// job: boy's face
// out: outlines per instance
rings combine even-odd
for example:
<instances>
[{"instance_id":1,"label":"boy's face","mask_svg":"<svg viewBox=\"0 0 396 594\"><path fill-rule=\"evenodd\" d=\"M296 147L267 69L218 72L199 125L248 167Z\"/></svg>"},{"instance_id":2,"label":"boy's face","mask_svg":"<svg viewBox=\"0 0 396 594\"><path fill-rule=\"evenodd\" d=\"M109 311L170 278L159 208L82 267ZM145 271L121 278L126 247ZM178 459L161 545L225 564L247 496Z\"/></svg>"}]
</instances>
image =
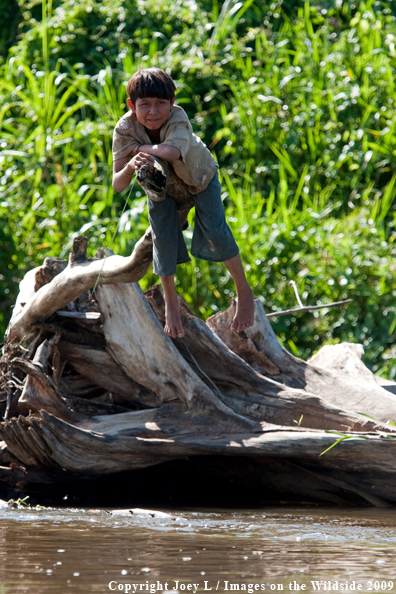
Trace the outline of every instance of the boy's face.
<instances>
[{"instance_id":1,"label":"boy's face","mask_svg":"<svg viewBox=\"0 0 396 594\"><path fill-rule=\"evenodd\" d=\"M127 100L128 105L137 118L140 123L150 130L159 130L165 122L169 119L175 98L171 100L152 97L150 98L137 98L133 106L131 99Z\"/></svg>"}]
</instances>

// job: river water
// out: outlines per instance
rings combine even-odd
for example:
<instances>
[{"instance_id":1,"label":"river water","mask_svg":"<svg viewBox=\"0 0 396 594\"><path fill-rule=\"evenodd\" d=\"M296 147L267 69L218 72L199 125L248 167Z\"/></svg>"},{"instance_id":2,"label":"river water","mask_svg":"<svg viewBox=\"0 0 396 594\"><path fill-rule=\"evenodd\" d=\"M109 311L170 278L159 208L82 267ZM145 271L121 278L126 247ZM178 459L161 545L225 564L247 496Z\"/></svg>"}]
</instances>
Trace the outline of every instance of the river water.
<instances>
[{"instance_id":1,"label":"river water","mask_svg":"<svg viewBox=\"0 0 396 594\"><path fill-rule=\"evenodd\" d=\"M0 594L27 592L33 594L135 592L202 592L272 592L319 591L396 592L396 515L393 510L312 508L272 508L244 510L168 510L169 516L159 517L140 513L110 514L105 510L63 509L56 508L23 510L0 507Z\"/></svg>"}]
</instances>

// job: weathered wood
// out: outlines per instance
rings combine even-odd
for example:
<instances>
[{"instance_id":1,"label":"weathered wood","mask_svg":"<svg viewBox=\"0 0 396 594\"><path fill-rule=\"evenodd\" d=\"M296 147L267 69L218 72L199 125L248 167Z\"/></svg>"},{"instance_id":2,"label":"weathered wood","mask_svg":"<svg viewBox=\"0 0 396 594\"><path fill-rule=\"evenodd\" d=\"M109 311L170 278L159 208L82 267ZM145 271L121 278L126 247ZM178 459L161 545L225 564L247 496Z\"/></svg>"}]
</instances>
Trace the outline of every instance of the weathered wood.
<instances>
[{"instance_id":1,"label":"weathered wood","mask_svg":"<svg viewBox=\"0 0 396 594\"><path fill-rule=\"evenodd\" d=\"M221 453L226 456L273 457L293 463L322 482L341 485L342 489L355 491L368 502L381 507L396 502L396 477L395 442L373 435L368 439L361 439L357 433L322 456L322 452L334 443L334 435L318 431L284 428L270 428L259 434L234 434L220 435L215 430L208 436L206 419L186 417L187 427L184 431L174 425L175 407L167 405L168 411L161 411L163 426L158 423L158 410L123 414L121 427L115 417L98 417L91 421L84 421L78 425L70 425L45 412L36 417L9 421L2 426L1 432L13 456L23 464L45 468L50 474L61 468L72 475L94 476L100 474L150 466L168 460L197 455ZM372 477L378 470L378 460L381 460L381 479L377 485ZM51 451L51 460L47 456L47 451Z\"/></svg>"},{"instance_id":2,"label":"weathered wood","mask_svg":"<svg viewBox=\"0 0 396 594\"><path fill-rule=\"evenodd\" d=\"M239 414L256 420L291 426L304 416L304 427L321 429L369 431L377 428L384 429L382 424L374 423L353 413L348 413L329 402L307 391L286 386L257 372L240 357L235 355L222 341L217 338L203 321L191 315L184 305L181 310L185 338L173 340L188 362L211 388L213 382L217 388L217 396L225 403ZM148 299L159 319L164 323L165 315L164 301L158 287L154 287L147 294ZM241 340L241 336L233 333L235 342ZM269 369L266 363L264 369Z\"/></svg>"},{"instance_id":3,"label":"weathered wood","mask_svg":"<svg viewBox=\"0 0 396 594\"><path fill-rule=\"evenodd\" d=\"M20 408L36 411L43 410L50 412L60 418L66 420L73 421L75 416L62 399L54 383L46 373L48 353L50 345L47 339L38 349L36 354L32 362L22 359L14 359L12 365L25 372L27 376L23 390L18 402Z\"/></svg>"},{"instance_id":4,"label":"weathered wood","mask_svg":"<svg viewBox=\"0 0 396 594\"><path fill-rule=\"evenodd\" d=\"M96 320L100 319L100 313L96 312L71 312L62 310L58 310L60 311L55 312L58 316L65 317L74 318L88 320Z\"/></svg>"},{"instance_id":5,"label":"weathered wood","mask_svg":"<svg viewBox=\"0 0 396 594\"><path fill-rule=\"evenodd\" d=\"M237 414L220 401L191 368L173 345L172 341L165 333L143 293L137 284L121 284L114 286L100 287L96 294L104 321L103 328L108 350L126 374L158 395L164 403L178 401L190 408L194 407L202 410L222 412L230 423L232 418L238 427L248 427L254 425L249 420Z\"/></svg>"},{"instance_id":6,"label":"weathered wood","mask_svg":"<svg viewBox=\"0 0 396 594\"><path fill-rule=\"evenodd\" d=\"M297 358L284 349L277 338L266 316L261 301L255 300L255 324L240 334L232 333L229 328L235 312L235 303L227 311L214 315L206 321L208 325L230 349L249 363L254 369L279 382L291 387L298 388L319 396L335 406L353 414L363 413L385 423L390 419L396 418L396 398L390 393L379 385L373 373L361 362L360 357L363 351L361 345L351 345L347 344L327 346L307 362ZM272 374L268 365L263 362L263 354L280 372Z\"/></svg>"},{"instance_id":7,"label":"weathered wood","mask_svg":"<svg viewBox=\"0 0 396 594\"><path fill-rule=\"evenodd\" d=\"M62 377L59 384L59 391L64 398L75 397L90 399L98 397L103 394L104 388L96 384L90 379L81 375L69 374Z\"/></svg>"},{"instance_id":8,"label":"weathered wood","mask_svg":"<svg viewBox=\"0 0 396 594\"><path fill-rule=\"evenodd\" d=\"M32 324L39 321L45 321L58 310L60 310L82 293L94 287L97 282L101 284L136 281L144 276L152 260L152 246L151 233L149 230L137 243L131 255L127 259L120 256L111 256L98 260L83 259L82 252L86 250L87 240L84 236L74 239L74 252L77 257L71 257L68 266L49 283L43 286L22 306L15 312L7 331L7 342L11 345L22 340L28 340L32 334ZM33 284L30 276L23 280L27 283Z\"/></svg>"},{"instance_id":9,"label":"weathered wood","mask_svg":"<svg viewBox=\"0 0 396 594\"><path fill-rule=\"evenodd\" d=\"M66 403L70 408L72 410L82 415L92 417L104 415L109 415L122 414L130 411L129 409L115 404L98 402L93 400L89 400L82 398L74 397L64 398Z\"/></svg>"},{"instance_id":10,"label":"weathered wood","mask_svg":"<svg viewBox=\"0 0 396 594\"><path fill-rule=\"evenodd\" d=\"M59 345L60 352L65 359L77 372L91 381L91 383L101 387L111 392L114 396L114 400L118 405L148 408L158 408L162 403L161 397L157 395L154 391L140 384L127 375L107 351L61 341Z\"/></svg>"}]
</instances>

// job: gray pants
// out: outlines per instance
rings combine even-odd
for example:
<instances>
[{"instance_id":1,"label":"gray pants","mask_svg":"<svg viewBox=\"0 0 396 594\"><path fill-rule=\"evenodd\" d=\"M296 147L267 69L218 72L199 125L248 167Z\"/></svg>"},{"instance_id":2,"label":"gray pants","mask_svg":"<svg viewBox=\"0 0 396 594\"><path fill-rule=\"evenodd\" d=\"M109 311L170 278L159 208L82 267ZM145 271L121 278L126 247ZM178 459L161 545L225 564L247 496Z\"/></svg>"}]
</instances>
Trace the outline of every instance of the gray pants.
<instances>
[{"instance_id":1,"label":"gray pants","mask_svg":"<svg viewBox=\"0 0 396 594\"><path fill-rule=\"evenodd\" d=\"M231 231L226 222L224 210L221 199L221 187L217 172L205 190L194 197L195 205L195 223L191 248L191 252L194 257L215 262L223 262L237 255L239 250ZM172 196L166 195L165 201L155 202L148 199L148 211L153 240L153 272L159 276L168 276L176 274L176 265L190 260L178 217L176 203Z\"/></svg>"}]
</instances>

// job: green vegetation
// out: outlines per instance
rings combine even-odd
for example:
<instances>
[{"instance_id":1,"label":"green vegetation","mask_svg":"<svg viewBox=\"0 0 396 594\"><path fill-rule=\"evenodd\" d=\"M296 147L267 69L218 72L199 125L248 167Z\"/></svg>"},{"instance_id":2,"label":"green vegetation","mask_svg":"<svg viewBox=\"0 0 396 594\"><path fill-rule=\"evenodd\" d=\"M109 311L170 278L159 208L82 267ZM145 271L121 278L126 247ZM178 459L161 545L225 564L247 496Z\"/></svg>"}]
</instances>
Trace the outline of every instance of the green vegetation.
<instances>
[{"instance_id":1,"label":"green vegetation","mask_svg":"<svg viewBox=\"0 0 396 594\"><path fill-rule=\"evenodd\" d=\"M20 509L25 510L30 509L39 510L43 510L48 509L40 505L31 505L28 500L31 498L28 496L23 497L25 498L19 498L15 500L11 499L7 501L8 506L13 509Z\"/></svg>"},{"instance_id":2,"label":"green vegetation","mask_svg":"<svg viewBox=\"0 0 396 594\"><path fill-rule=\"evenodd\" d=\"M21 19L16 44L0 56L0 279L0 324L4 331L17 290L17 282L26 270L41 263L46 255L67 256L74 235L87 233L93 253L101 245L109 246L129 192L114 195L111 186L111 135L116 121L126 110L125 82L137 68L153 65L169 69L178 85L177 102L189 113L195 130L212 150L220 166L224 203L229 221L241 249L249 281L269 312L296 306L294 292L287 282L294 279L305 304L327 303L349 297L355 301L346 308L325 310L274 319L274 329L287 348L306 359L324 343L347 341L363 343L366 363L374 370L396 378L396 283L395 276L396 114L395 79L396 65L396 1L266 1L152 0L33 0L19 0ZM203 318L227 306L234 290L224 266L194 260L180 267L178 289L195 313ZM112 249L126 256L148 224L145 200L138 184L134 184L127 209L122 216ZM145 288L158 280L149 272L140 285Z\"/></svg>"},{"instance_id":3,"label":"green vegetation","mask_svg":"<svg viewBox=\"0 0 396 594\"><path fill-rule=\"evenodd\" d=\"M18 498L17 500L11 499L7 502L9 507L15 509L30 509L31 505L28 503L29 496L27 496L22 499L23 498Z\"/></svg>"}]
</instances>

